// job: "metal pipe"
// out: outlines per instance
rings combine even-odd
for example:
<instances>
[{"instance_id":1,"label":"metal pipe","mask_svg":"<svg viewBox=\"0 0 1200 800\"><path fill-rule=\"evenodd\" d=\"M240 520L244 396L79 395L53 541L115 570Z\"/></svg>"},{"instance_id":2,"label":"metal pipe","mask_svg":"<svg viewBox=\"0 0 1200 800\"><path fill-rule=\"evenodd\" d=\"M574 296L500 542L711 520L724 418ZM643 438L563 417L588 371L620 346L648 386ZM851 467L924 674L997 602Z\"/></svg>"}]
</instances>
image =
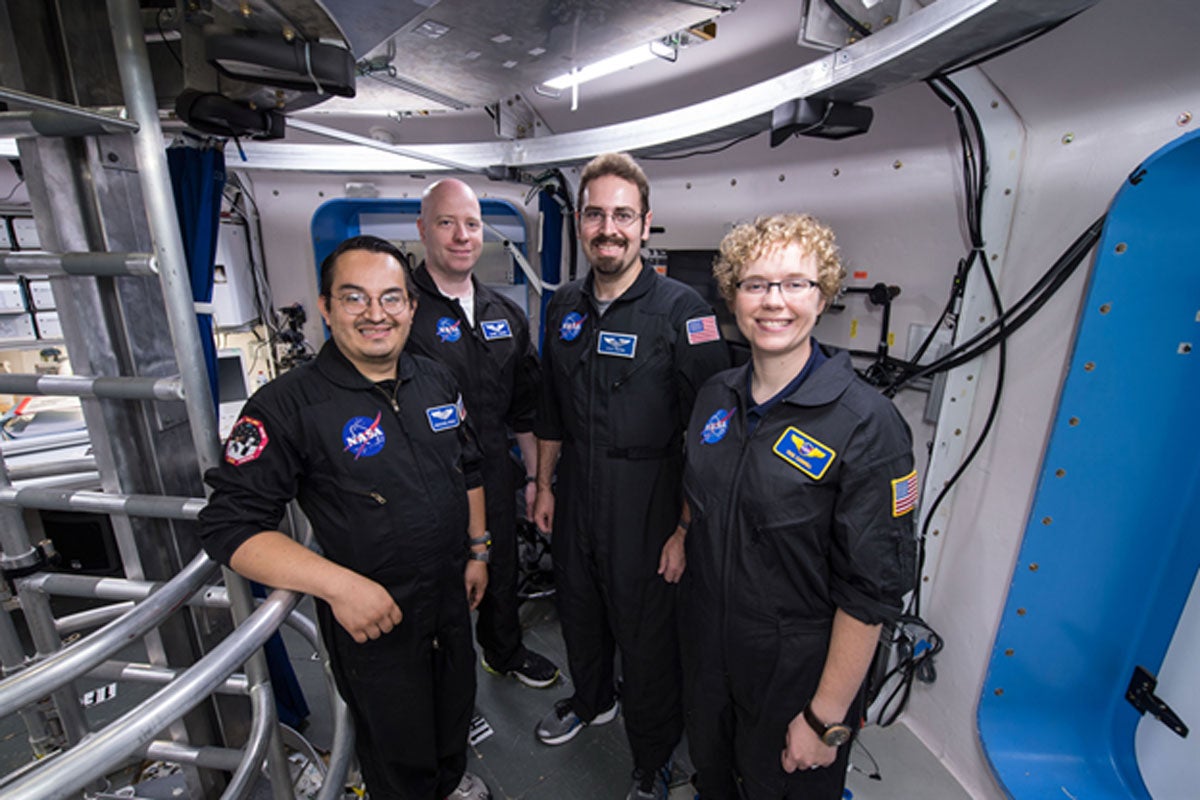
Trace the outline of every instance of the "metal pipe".
<instances>
[{"instance_id":1,"label":"metal pipe","mask_svg":"<svg viewBox=\"0 0 1200 800\"><path fill-rule=\"evenodd\" d=\"M158 266L154 255L145 253L77 252L59 254L49 253L3 252L0 256L0 273L14 275L52 276L71 275L114 277L136 275L154 275L158 273Z\"/></svg>"},{"instance_id":2,"label":"metal pipe","mask_svg":"<svg viewBox=\"0 0 1200 800\"><path fill-rule=\"evenodd\" d=\"M0 608L0 673L4 678L17 673L26 667L27 656L11 617L11 612L6 608ZM20 709L19 714L26 728L29 743L36 757L42 758L54 749L53 736L44 713L37 709ZM7 599L8 595L6 590L0 590L0 595Z\"/></svg>"},{"instance_id":3,"label":"metal pipe","mask_svg":"<svg viewBox=\"0 0 1200 800\"><path fill-rule=\"evenodd\" d=\"M61 638L83 630L99 627L121 616L134 608L136 603L130 602L120 602L97 608L90 609L56 619L55 624Z\"/></svg>"},{"instance_id":4,"label":"metal pipe","mask_svg":"<svg viewBox=\"0 0 1200 800\"><path fill-rule=\"evenodd\" d=\"M0 393L26 395L47 395L142 400L178 401L183 399L183 386L178 378L106 377L23 374L2 374L0 378Z\"/></svg>"},{"instance_id":5,"label":"metal pipe","mask_svg":"<svg viewBox=\"0 0 1200 800\"><path fill-rule=\"evenodd\" d=\"M430 164L466 172L477 173L485 173L485 168L443 158L427 153L399 146L389 144L373 139L304 120L297 119L293 116L288 118L289 127L334 139L420 160Z\"/></svg>"},{"instance_id":6,"label":"metal pipe","mask_svg":"<svg viewBox=\"0 0 1200 800\"><path fill-rule=\"evenodd\" d=\"M64 114L58 110L36 109L32 110L11 111L0 113L0 136L22 139L46 137L76 137L110 135L123 132L121 125L112 125L109 121L99 122L88 120L81 120L73 115Z\"/></svg>"},{"instance_id":7,"label":"metal pipe","mask_svg":"<svg viewBox=\"0 0 1200 800\"><path fill-rule=\"evenodd\" d=\"M252 726L247 742L244 755L220 800L241 800L253 786L270 747L273 736L278 737L275 703L268 684L254 685L250 691L253 714ZM285 771L282 776L287 779L287 785L283 787L286 797L292 797L290 771ZM272 771L272 793L278 796L278 792L273 785L281 777Z\"/></svg>"},{"instance_id":8,"label":"metal pipe","mask_svg":"<svg viewBox=\"0 0 1200 800\"><path fill-rule=\"evenodd\" d=\"M119 718L100 734L92 737L58 757L53 762L6 787L5 800L65 800L87 784L95 776L112 770L150 741L167 725L199 704L252 652L260 648L296 605L299 597L294 593L277 590L241 626L175 681ZM285 772L283 789L288 790Z\"/></svg>"},{"instance_id":9,"label":"metal pipe","mask_svg":"<svg viewBox=\"0 0 1200 800\"><path fill-rule=\"evenodd\" d=\"M94 457L89 456L73 459L64 459L60 461L25 465L18 466L10 469L10 478L15 481L83 474L96 472L97 465Z\"/></svg>"},{"instance_id":10,"label":"metal pipe","mask_svg":"<svg viewBox=\"0 0 1200 800\"><path fill-rule=\"evenodd\" d=\"M151 495L121 495L102 492L81 490L73 491L59 489L35 487L14 488L10 486L0 486L0 506L13 506L36 509L90 511L101 513L183 520L195 520L207 501L199 498Z\"/></svg>"},{"instance_id":11,"label":"metal pipe","mask_svg":"<svg viewBox=\"0 0 1200 800\"><path fill-rule=\"evenodd\" d=\"M141 755L151 760L157 760L180 764L187 764L229 772L236 770L243 761L243 751L235 749L211 746L196 747L171 741L155 740L141 750Z\"/></svg>"},{"instance_id":12,"label":"metal pipe","mask_svg":"<svg viewBox=\"0 0 1200 800\"><path fill-rule=\"evenodd\" d=\"M74 105L31 94L10 88L0 87L0 98L16 104L30 107L55 111L75 117L100 123L106 126L111 126L117 130L132 131L137 131L139 127L137 122L132 121L82 108Z\"/></svg>"},{"instance_id":13,"label":"metal pipe","mask_svg":"<svg viewBox=\"0 0 1200 800\"><path fill-rule=\"evenodd\" d=\"M89 677L113 681L124 681L154 684L162 686L168 685L180 675L183 671L174 669L146 664L121 661L106 661L88 673ZM249 684L244 674L234 674L225 680L217 689L217 693L246 696L249 692Z\"/></svg>"},{"instance_id":14,"label":"metal pipe","mask_svg":"<svg viewBox=\"0 0 1200 800\"><path fill-rule=\"evenodd\" d=\"M173 579L127 614L80 641L62 650L0 683L0 717L6 716L69 683L106 660L129 643L145 634L182 605L184 601L206 582L216 565L203 554L199 554ZM18 588L28 581L31 592L38 582L18 578Z\"/></svg>"}]
</instances>

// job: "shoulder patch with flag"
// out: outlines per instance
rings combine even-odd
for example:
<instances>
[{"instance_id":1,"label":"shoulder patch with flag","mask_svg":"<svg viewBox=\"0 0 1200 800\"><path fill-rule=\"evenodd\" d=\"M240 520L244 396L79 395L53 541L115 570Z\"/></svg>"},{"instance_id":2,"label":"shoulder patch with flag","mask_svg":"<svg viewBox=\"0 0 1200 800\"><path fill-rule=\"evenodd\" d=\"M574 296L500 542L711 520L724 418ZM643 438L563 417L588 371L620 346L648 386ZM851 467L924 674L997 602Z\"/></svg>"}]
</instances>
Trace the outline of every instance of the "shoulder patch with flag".
<instances>
[{"instance_id":1,"label":"shoulder patch with flag","mask_svg":"<svg viewBox=\"0 0 1200 800\"><path fill-rule=\"evenodd\" d=\"M900 517L912 511L915 506L918 496L919 485L916 471L914 470L907 475L891 481L892 491L892 517Z\"/></svg>"},{"instance_id":2,"label":"shoulder patch with flag","mask_svg":"<svg viewBox=\"0 0 1200 800\"><path fill-rule=\"evenodd\" d=\"M719 329L714 315L694 318L686 321L686 330L689 345L693 345L720 340Z\"/></svg>"}]
</instances>

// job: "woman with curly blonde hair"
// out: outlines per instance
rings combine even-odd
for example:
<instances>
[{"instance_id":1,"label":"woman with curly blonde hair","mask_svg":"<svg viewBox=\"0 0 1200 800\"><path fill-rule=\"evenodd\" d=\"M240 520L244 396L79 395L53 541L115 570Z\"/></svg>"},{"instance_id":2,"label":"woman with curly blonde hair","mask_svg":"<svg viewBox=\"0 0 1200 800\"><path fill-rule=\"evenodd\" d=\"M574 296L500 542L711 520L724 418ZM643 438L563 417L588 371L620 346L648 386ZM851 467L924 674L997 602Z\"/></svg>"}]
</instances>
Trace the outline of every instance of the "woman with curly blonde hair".
<instances>
[{"instance_id":1,"label":"woman with curly blonde hair","mask_svg":"<svg viewBox=\"0 0 1200 800\"><path fill-rule=\"evenodd\" d=\"M723 239L713 273L751 349L750 363L715 375L700 390L689 425L684 483L690 516L680 602L688 738L702 800L769 799L835 800L842 796L851 740L862 712L861 687L875 650L881 625L897 616L914 574L913 510L917 485L908 426L891 403L857 376L845 351L818 344L811 334L819 316L838 292L844 275L831 229L806 214L778 214L736 227Z\"/></svg>"}]
</instances>

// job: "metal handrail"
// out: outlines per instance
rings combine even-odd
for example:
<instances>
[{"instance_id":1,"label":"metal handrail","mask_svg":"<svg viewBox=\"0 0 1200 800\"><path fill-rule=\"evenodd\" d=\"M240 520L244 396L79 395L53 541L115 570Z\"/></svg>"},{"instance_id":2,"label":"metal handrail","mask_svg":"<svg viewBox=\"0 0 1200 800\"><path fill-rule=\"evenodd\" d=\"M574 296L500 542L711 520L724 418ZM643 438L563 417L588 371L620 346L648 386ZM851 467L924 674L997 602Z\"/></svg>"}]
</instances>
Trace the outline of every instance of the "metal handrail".
<instances>
[{"instance_id":1,"label":"metal handrail","mask_svg":"<svg viewBox=\"0 0 1200 800\"><path fill-rule=\"evenodd\" d=\"M93 634L0 682L0 717L9 715L80 677L155 627L187 601L215 572L217 565L201 553L175 577L124 616L110 623Z\"/></svg>"},{"instance_id":2,"label":"metal handrail","mask_svg":"<svg viewBox=\"0 0 1200 800\"><path fill-rule=\"evenodd\" d=\"M64 800L85 786L99 774L104 774L120 766L123 761L153 739L162 729L206 699L226 678L270 637L298 603L299 595L277 589L244 623L174 682L122 716L102 731L95 733L42 768L34 771L5 789L5 800ZM245 759L252 764L262 763Z\"/></svg>"},{"instance_id":3,"label":"metal handrail","mask_svg":"<svg viewBox=\"0 0 1200 800\"><path fill-rule=\"evenodd\" d=\"M251 789L266 755L276 721L276 713L273 695L268 684L258 684L251 688L250 695L253 714L252 725L244 755L222 796L222 800L240 800ZM299 596L289 593L293 600L293 608Z\"/></svg>"},{"instance_id":4,"label":"metal handrail","mask_svg":"<svg viewBox=\"0 0 1200 800\"><path fill-rule=\"evenodd\" d=\"M105 514L120 514L182 520L195 520L206 503L205 499L179 496L139 494L119 494L96 491L30 487L17 488L0 484L0 506L6 505L45 510L90 511Z\"/></svg>"},{"instance_id":5,"label":"metal handrail","mask_svg":"<svg viewBox=\"0 0 1200 800\"><path fill-rule=\"evenodd\" d=\"M181 401L184 397L182 383L178 377L151 378L145 377L114 377L75 375L0 374L0 393L23 395L47 395L142 400Z\"/></svg>"}]
</instances>

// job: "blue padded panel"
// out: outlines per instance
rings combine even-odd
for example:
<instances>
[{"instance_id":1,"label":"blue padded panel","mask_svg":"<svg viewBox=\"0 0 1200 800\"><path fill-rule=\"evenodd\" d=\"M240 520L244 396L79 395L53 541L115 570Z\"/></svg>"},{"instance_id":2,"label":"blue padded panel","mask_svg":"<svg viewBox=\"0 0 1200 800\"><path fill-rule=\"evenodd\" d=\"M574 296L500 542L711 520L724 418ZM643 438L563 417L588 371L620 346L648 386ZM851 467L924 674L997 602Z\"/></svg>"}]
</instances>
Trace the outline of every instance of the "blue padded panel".
<instances>
[{"instance_id":1,"label":"blue padded panel","mask_svg":"<svg viewBox=\"0 0 1200 800\"><path fill-rule=\"evenodd\" d=\"M1187 351L1200 346L1200 131L1162 148L1130 175L1114 199L1098 249L1057 414L979 706L979 728L984 749L1006 791L1014 798L1148 798L1134 758L1134 732L1140 716L1123 697L1136 664L1158 672L1200 563L1200 399L1200 351Z\"/></svg>"}]
</instances>

